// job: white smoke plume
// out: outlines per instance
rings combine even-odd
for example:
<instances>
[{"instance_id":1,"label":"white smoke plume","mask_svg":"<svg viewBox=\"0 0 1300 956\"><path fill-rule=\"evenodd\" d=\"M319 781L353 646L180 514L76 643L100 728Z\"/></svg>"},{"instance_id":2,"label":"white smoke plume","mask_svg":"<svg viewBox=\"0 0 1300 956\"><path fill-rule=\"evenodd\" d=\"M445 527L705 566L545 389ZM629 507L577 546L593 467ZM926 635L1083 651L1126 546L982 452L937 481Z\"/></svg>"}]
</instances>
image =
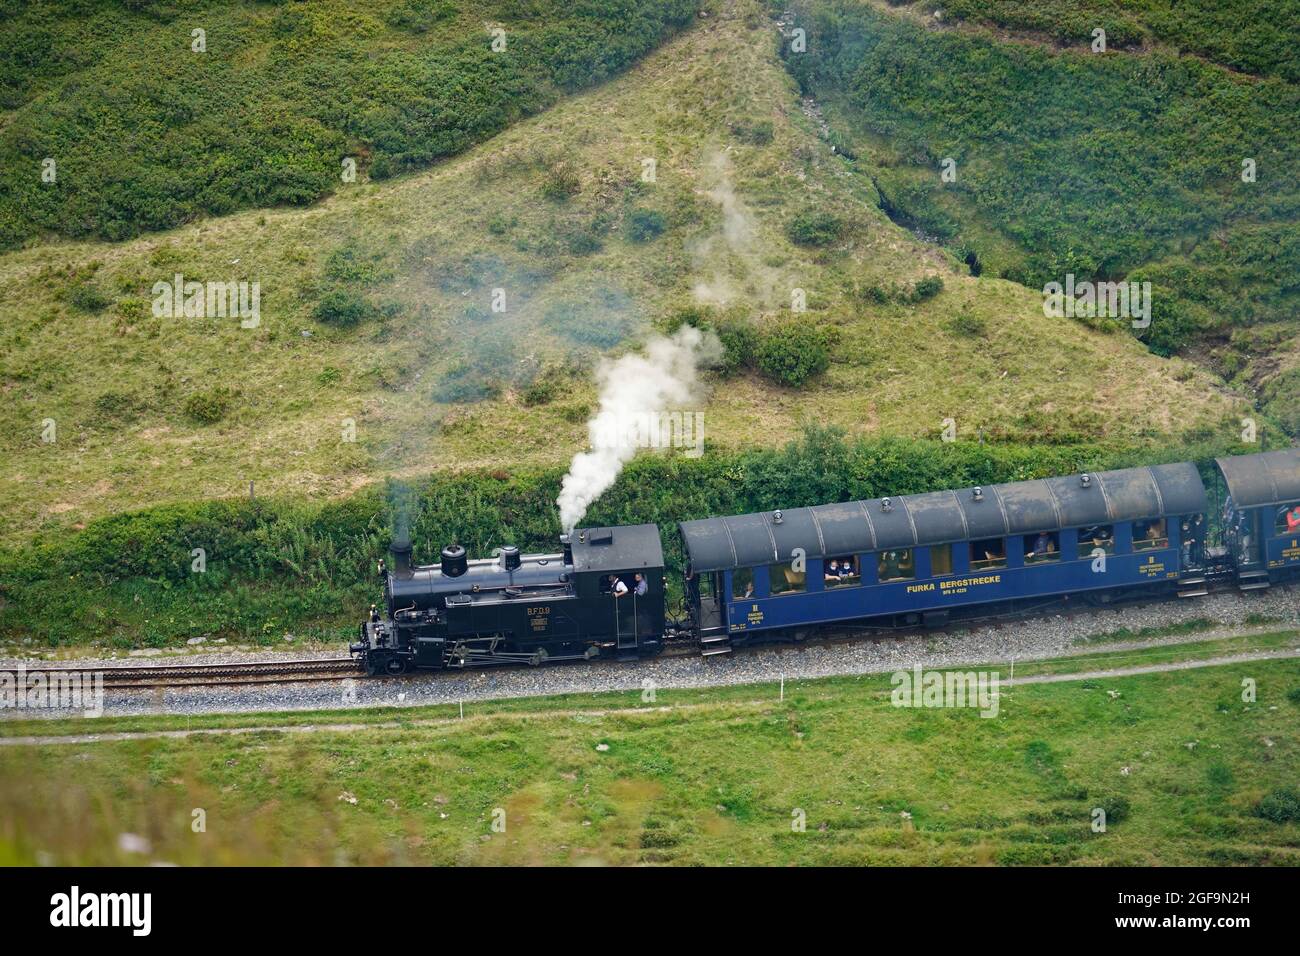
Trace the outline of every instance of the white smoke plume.
<instances>
[{"instance_id":1,"label":"white smoke plume","mask_svg":"<svg viewBox=\"0 0 1300 956\"><path fill-rule=\"evenodd\" d=\"M643 354L630 354L602 362L595 375L600 391L599 410L587 423L591 450L575 454L557 500L562 528L567 532L577 526L593 502L614 483L623 468L641 446L661 447L658 441L646 443L646 421L659 421L670 409L679 408L700 398L699 369L719 362L723 347L712 332L704 333L691 326L682 326L670 337L656 335L647 343ZM639 434L643 441L625 440Z\"/></svg>"}]
</instances>

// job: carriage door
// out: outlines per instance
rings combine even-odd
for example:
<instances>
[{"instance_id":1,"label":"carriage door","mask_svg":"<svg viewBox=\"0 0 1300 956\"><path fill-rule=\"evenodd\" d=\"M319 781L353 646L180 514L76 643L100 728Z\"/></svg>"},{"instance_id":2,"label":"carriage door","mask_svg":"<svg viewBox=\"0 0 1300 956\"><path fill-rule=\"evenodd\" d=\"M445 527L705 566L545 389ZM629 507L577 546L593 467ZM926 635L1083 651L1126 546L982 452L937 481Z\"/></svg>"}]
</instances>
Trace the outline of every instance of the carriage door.
<instances>
[{"instance_id":1,"label":"carriage door","mask_svg":"<svg viewBox=\"0 0 1300 956\"><path fill-rule=\"evenodd\" d=\"M647 600L643 598L638 598L635 592L636 581L629 575L618 575L619 579L627 586L627 591L622 597L618 596L615 589L611 587L609 598L612 603L613 632L616 638L616 646L620 649L637 647L637 602Z\"/></svg>"}]
</instances>

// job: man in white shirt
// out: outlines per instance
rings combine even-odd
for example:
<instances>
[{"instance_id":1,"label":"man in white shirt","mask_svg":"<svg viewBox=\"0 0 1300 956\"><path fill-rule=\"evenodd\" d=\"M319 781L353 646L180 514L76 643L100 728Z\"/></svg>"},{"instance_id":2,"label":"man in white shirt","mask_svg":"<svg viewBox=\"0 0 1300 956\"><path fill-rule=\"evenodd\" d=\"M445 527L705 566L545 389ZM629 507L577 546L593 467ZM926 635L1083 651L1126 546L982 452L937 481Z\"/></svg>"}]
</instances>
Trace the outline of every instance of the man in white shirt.
<instances>
[{"instance_id":1,"label":"man in white shirt","mask_svg":"<svg viewBox=\"0 0 1300 956\"><path fill-rule=\"evenodd\" d=\"M617 598L625 597L628 592L628 586L616 575L610 575L610 583L611 593Z\"/></svg>"}]
</instances>

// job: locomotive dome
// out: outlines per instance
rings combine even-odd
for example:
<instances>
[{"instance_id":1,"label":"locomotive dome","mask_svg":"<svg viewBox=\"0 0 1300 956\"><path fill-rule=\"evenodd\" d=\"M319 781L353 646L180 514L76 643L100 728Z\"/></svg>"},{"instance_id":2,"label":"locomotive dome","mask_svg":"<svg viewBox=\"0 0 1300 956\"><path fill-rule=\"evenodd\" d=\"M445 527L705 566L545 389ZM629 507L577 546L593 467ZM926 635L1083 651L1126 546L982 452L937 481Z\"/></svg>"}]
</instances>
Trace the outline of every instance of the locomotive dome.
<instances>
[{"instance_id":1,"label":"locomotive dome","mask_svg":"<svg viewBox=\"0 0 1300 956\"><path fill-rule=\"evenodd\" d=\"M1194 463L1177 463L969 488L681 522L679 526L693 572L708 572L780 561L800 547L809 559L1047 531L1127 520L1204 512L1208 503L1204 485Z\"/></svg>"}]
</instances>

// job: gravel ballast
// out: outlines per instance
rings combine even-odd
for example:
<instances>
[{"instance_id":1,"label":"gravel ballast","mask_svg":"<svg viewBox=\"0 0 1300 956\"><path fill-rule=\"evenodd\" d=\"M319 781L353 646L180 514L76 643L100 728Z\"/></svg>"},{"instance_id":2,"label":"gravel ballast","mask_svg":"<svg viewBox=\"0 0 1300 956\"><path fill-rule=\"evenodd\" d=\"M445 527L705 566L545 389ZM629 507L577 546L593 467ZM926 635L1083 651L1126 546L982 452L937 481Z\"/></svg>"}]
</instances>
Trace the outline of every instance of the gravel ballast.
<instances>
[{"instance_id":1,"label":"gravel ballast","mask_svg":"<svg viewBox=\"0 0 1300 956\"><path fill-rule=\"evenodd\" d=\"M540 668L510 668L413 674L404 677L255 685L246 687L207 687L105 692L105 715L195 714L441 704L495 699L655 688L662 704L665 690L891 672L904 668L996 664L1200 641L1300 626L1300 585L1247 593L1223 592L1196 600L1081 611L923 634L865 637L855 641L760 647L705 659L697 656L663 657L628 663L559 664ZM339 649L307 652L299 648L281 652L233 651L98 662L110 667L181 661L194 663L338 656ZM1115 632L1169 627L1205 620L1214 626L1192 632L1114 639ZM80 712L6 710L0 718L77 716ZM14 669L19 659L0 660L0 669ZM77 667L94 666L94 659L77 659ZM21 660L29 668L49 662Z\"/></svg>"}]
</instances>

